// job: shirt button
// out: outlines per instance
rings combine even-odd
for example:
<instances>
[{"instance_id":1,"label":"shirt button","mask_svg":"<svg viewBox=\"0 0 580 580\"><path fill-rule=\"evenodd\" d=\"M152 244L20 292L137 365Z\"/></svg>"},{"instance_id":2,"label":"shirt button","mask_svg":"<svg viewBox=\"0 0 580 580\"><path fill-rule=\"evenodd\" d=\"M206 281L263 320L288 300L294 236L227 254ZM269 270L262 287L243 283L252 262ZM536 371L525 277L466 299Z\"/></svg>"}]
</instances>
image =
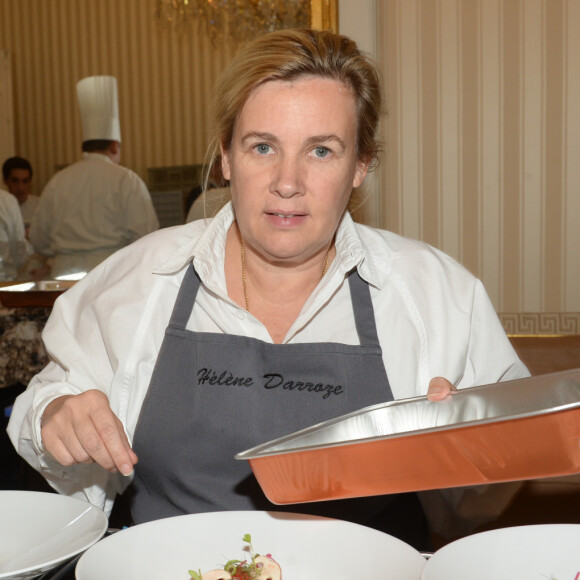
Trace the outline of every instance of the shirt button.
<instances>
[{"instance_id":1,"label":"shirt button","mask_svg":"<svg viewBox=\"0 0 580 580\"><path fill-rule=\"evenodd\" d=\"M238 319L242 320L246 319L246 312L239 310L238 309L237 314Z\"/></svg>"}]
</instances>

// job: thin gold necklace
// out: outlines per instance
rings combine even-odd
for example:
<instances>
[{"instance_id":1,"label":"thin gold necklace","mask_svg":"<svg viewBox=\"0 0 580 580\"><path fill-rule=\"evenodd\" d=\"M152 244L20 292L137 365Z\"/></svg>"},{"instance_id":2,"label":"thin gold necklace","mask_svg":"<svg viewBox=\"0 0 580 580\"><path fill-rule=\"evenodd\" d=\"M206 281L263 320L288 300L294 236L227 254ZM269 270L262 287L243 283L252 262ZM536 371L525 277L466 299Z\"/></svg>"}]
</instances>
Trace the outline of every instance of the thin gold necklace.
<instances>
[{"instance_id":1,"label":"thin gold necklace","mask_svg":"<svg viewBox=\"0 0 580 580\"><path fill-rule=\"evenodd\" d=\"M243 291L245 304L245 308L249 313L249 303L248 296L246 275L245 260L245 248L244 243L242 238L240 238L241 252L241 259L242 279ZM321 280L327 272L329 263L329 256L330 246L325 255L321 277Z\"/></svg>"}]
</instances>

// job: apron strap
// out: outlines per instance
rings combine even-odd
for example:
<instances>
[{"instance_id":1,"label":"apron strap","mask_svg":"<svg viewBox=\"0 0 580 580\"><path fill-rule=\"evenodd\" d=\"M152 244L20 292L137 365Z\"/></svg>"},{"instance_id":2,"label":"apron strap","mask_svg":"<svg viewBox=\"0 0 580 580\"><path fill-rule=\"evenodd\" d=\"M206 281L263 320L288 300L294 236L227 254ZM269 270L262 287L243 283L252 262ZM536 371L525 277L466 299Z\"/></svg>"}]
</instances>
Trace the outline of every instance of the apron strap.
<instances>
[{"instance_id":1,"label":"apron strap","mask_svg":"<svg viewBox=\"0 0 580 580\"><path fill-rule=\"evenodd\" d=\"M379 345L378 335L369 286L360 276L356 269L348 275L348 277L355 322L361 346ZM181 329L185 329L189 320L201 282L200 278L192 263L188 266L172 312L169 326Z\"/></svg>"},{"instance_id":2,"label":"apron strap","mask_svg":"<svg viewBox=\"0 0 580 580\"><path fill-rule=\"evenodd\" d=\"M350 273L348 277L355 322L361 346L380 345L377 330L369 284L364 281L356 269Z\"/></svg>"},{"instance_id":3,"label":"apron strap","mask_svg":"<svg viewBox=\"0 0 580 580\"><path fill-rule=\"evenodd\" d=\"M197 293L201 284L201 280L194 267L192 261L186 271L184 278L180 287L170 320L169 326L180 329L185 329L190 318L191 314L196 298Z\"/></svg>"}]
</instances>

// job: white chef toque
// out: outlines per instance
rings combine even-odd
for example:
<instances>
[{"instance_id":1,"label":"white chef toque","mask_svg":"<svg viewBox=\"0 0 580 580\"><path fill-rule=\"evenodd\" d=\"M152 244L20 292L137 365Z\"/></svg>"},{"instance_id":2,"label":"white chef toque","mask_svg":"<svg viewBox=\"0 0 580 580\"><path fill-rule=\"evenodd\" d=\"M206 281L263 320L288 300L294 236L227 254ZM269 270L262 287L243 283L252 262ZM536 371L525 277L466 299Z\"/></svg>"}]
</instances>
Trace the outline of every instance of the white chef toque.
<instances>
[{"instance_id":1,"label":"white chef toque","mask_svg":"<svg viewBox=\"0 0 580 580\"><path fill-rule=\"evenodd\" d=\"M109 76L95 76L85 78L77 83L77 93L81 118L83 142L93 140L102 140L121 141L117 87L117 81L115 77Z\"/></svg>"}]
</instances>

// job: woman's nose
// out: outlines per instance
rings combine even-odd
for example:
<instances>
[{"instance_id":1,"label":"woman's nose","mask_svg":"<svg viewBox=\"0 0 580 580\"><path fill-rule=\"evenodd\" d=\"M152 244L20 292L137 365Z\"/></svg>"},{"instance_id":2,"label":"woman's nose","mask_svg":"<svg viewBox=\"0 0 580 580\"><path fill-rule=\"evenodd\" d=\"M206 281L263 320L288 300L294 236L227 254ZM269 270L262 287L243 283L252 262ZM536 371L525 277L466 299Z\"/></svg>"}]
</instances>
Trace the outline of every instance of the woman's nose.
<instances>
[{"instance_id":1,"label":"woman's nose","mask_svg":"<svg viewBox=\"0 0 580 580\"><path fill-rule=\"evenodd\" d=\"M288 198L305 193L304 192L305 168L297 156L282 156L278 161L275 168L271 186L272 192L284 198Z\"/></svg>"}]
</instances>

